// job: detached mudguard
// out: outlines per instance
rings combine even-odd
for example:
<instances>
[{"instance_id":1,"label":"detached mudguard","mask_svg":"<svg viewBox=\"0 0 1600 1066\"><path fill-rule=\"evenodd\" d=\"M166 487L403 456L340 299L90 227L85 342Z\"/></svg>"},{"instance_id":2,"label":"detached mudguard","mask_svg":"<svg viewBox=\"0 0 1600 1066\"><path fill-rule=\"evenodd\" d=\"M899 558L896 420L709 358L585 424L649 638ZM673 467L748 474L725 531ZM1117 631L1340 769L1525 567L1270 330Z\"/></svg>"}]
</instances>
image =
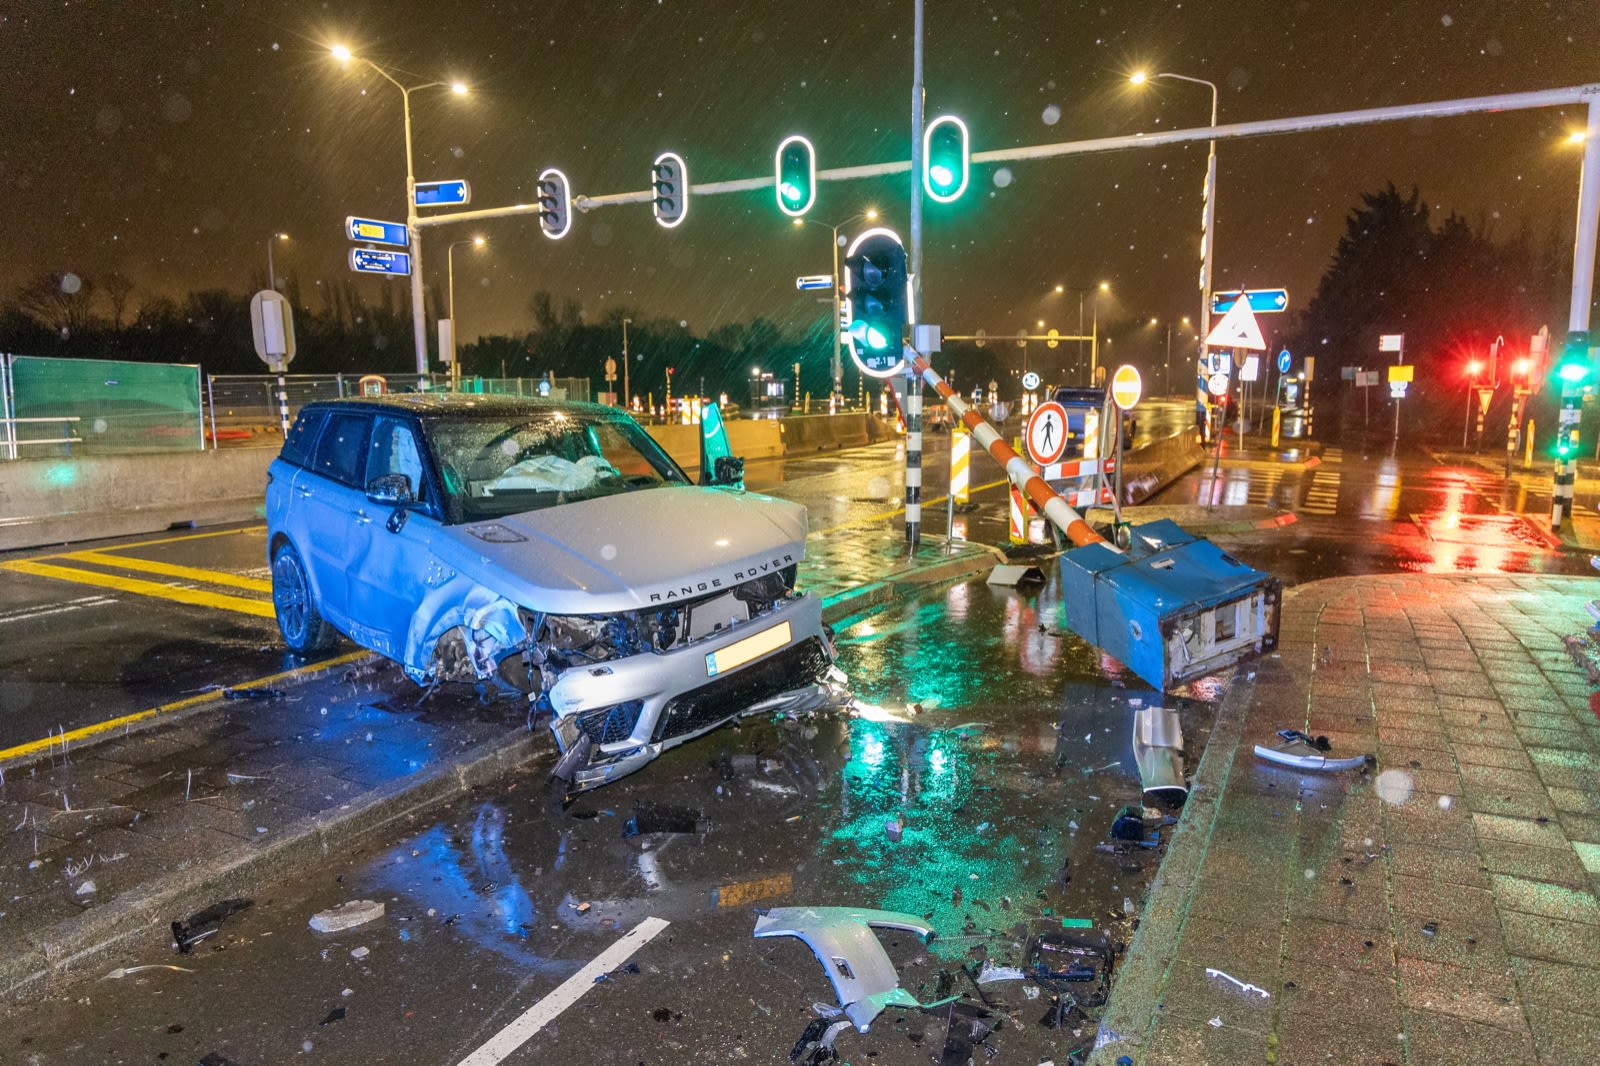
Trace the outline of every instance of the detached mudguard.
<instances>
[{"instance_id":1,"label":"detached mudguard","mask_svg":"<svg viewBox=\"0 0 1600 1066\"><path fill-rule=\"evenodd\" d=\"M1103 544L1090 544L1070 550L1061 557L1061 579L1068 626L1082 638L1121 661L1150 685L1166 691L1277 648L1282 585L1276 578L1241 563L1206 540L1190 534L1168 519L1132 527L1130 548L1122 554Z\"/></svg>"},{"instance_id":2,"label":"detached mudguard","mask_svg":"<svg viewBox=\"0 0 1600 1066\"><path fill-rule=\"evenodd\" d=\"M892 928L912 933L927 943L935 930L916 915L862 908L838 907L792 907L774 909L758 917L753 935L758 938L792 936L804 941L820 961L844 1012L860 1033L867 1032L872 1021L889 1005L925 1010L958 998L953 996L924 1005L900 986L897 973L872 928Z\"/></svg>"}]
</instances>

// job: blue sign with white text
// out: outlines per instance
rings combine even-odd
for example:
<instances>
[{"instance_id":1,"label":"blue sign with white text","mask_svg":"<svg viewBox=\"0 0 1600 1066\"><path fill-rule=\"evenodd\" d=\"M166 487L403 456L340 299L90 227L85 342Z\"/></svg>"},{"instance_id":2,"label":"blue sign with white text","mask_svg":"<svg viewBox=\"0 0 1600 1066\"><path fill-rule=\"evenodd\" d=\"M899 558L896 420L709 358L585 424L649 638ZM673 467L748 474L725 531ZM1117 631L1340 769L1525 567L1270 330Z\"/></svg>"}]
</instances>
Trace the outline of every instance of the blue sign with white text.
<instances>
[{"instance_id":1,"label":"blue sign with white text","mask_svg":"<svg viewBox=\"0 0 1600 1066\"><path fill-rule=\"evenodd\" d=\"M1278 289L1214 292L1211 299L1211 313L1222 314L1230 310L1241 296L1248 297L1250 310L1255 313L1286 312L1288 301L1287 289Z\"/></svg>"},{"instance_id":2,"label":"blue sign with white text","mask_svg":"<svg viewBox=\"0 0 1600 1066\"><path fill-rule=\"evenodd\" d=\"M357 272L404 276L410 275L410 253L362 248L352 248L349 253L349 263L350 269Z\"/></svg>"},{"instance_id":3,"label":"blue sign with white text","mask_svg":"<svg viewBox=\"0 0 1600 1066\"><path fill-rule=\"evenodd\" d=\"M348 216L346 220L346 232L348 237L353 240L404 247L408 245L409 239L406 224Z\"/></svg>"},{"instance_id":4,"label":"blue sign with white text","mask_svg":"<svg viewBox=\"0 0 1600 1066\"><path fill-rule=\"evenodd\" d=\"M462 205L470 203L470 186L466 180L456 180L416 183L414 190L415 205L419 207L428 206Z\"/></svg>"}]
</instances>

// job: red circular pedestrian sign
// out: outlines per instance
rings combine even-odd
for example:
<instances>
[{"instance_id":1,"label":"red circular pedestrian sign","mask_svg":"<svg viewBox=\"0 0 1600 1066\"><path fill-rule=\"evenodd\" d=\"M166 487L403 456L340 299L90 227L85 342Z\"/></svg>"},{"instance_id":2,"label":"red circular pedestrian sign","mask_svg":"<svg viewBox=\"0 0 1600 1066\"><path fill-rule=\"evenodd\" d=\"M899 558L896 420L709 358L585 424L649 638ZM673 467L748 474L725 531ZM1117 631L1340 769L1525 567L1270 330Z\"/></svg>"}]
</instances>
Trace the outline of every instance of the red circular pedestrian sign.
<instances>
[{"instance_id":1,"label":"red circular pedestrian sign","mask_svg":"<svg viewBox=\"0 0 1600 1066\"><path fill-rule=\"evenodd\" d=\"M1138 370L1130 365L1123 365L1116 370L1111 380L1111 394L1114 403L1122 410L1127 410L1138 404L1142 391L1142 382Z\"/></svg>"},{"instance_id":2,"label":"red circular pedestrian sign","mask_svg":"<svg viewBox=\"0 0 1600 1066\"><path fill-rule=\"evenodd\" d=\"M1027 423L1024 439L1030 456L1036 465L1043 466L1055 463L1061 458L1067 443L1067 413L1061 404L1052 400L1043 402L1033 411Z\"/></svg>"}]
</instances>

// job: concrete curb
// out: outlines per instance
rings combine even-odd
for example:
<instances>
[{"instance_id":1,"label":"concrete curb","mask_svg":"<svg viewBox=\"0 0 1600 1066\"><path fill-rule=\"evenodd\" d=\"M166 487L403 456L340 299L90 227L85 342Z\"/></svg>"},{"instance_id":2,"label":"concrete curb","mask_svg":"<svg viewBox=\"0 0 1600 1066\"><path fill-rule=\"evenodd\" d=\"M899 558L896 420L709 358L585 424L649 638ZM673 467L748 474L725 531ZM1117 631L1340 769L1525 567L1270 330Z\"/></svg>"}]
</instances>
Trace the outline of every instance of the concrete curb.
<instances>
[{"instance_id":1,"label":"concrete curb","mask_svg":"<svg viewBox=\"0 0 1600 1066\"><path fill-rule=\"evenodd\" d=\"M918 568L881 581L859 586L836 595L824 601L822 613L823 622L830 624L868 609L886 604L905 595L901 588L912 590L967 577L1007 561L1003 552L990 546L972 543L973 547L983 548L983 552Z\"/></svg>"},{"instance_id":2,"label":"concrete curb","mask_svg":"<svg viewBox=\"0 0 1600 1066\"><path fill-rule=\"evenodd\" d=\"M1112 1066L1120 1055L1136 1055L1155 1024L1177 945L1188 917L1197 873L1205 857L1220 809L1222 796L1243 740L1244 715L1253 698L1253 685L1244 679L1247 672L1264 668L1259 660L1240 668L1220 709L1193 777L1188 798L1147 895L1137 931L1117 971L1107 1006L1099 1022L1095 1048L1087 1066Z\"/></svg>"},{"instance_id":3,"label":"concrete curb","mask_svg":"<svg viewBox=\"0 0 1600 1066\"><path fill-rule=\"evenodd\" d=\"M554 750L542 734L525 732L511 738L486 741L419 774L393 780L332 811L312 815L286 828L265 846L244 845L188 869L163 876L115 900L29 934L27 949L0 957L0 1001L16 1003L47 996L57 981L84 975L100 954L158 934L162 951L170 942L167 925L222 899L256 895L301 868L327 860L329 855L352 848L360 838L459 796Z\"/></svg>"}]
</instances>

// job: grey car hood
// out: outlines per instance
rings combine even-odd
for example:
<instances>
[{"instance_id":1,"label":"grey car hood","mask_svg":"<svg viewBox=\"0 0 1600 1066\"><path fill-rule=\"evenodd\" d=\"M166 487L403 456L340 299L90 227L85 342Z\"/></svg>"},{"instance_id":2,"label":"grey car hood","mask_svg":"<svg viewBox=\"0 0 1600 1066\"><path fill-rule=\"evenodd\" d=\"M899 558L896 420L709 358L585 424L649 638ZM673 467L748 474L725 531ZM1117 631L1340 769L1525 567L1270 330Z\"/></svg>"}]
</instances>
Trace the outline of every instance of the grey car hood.
<instances>
[{"instance_id":1,"label":"grey car hood","mask_svg":"<svg viewBox=\"0 0 1600 1066\"><path fill-rule=\"evenodd\" d=\"M803 505L762 495L723 488L671 486L619 494L440 530L449 546L441 545L441 558L481 584L531 608L552 613L594 615L677 604L798 563L803 558L807 524ZM526 539L504 543L506 531Z\"/></svg>"}]
</instances>

